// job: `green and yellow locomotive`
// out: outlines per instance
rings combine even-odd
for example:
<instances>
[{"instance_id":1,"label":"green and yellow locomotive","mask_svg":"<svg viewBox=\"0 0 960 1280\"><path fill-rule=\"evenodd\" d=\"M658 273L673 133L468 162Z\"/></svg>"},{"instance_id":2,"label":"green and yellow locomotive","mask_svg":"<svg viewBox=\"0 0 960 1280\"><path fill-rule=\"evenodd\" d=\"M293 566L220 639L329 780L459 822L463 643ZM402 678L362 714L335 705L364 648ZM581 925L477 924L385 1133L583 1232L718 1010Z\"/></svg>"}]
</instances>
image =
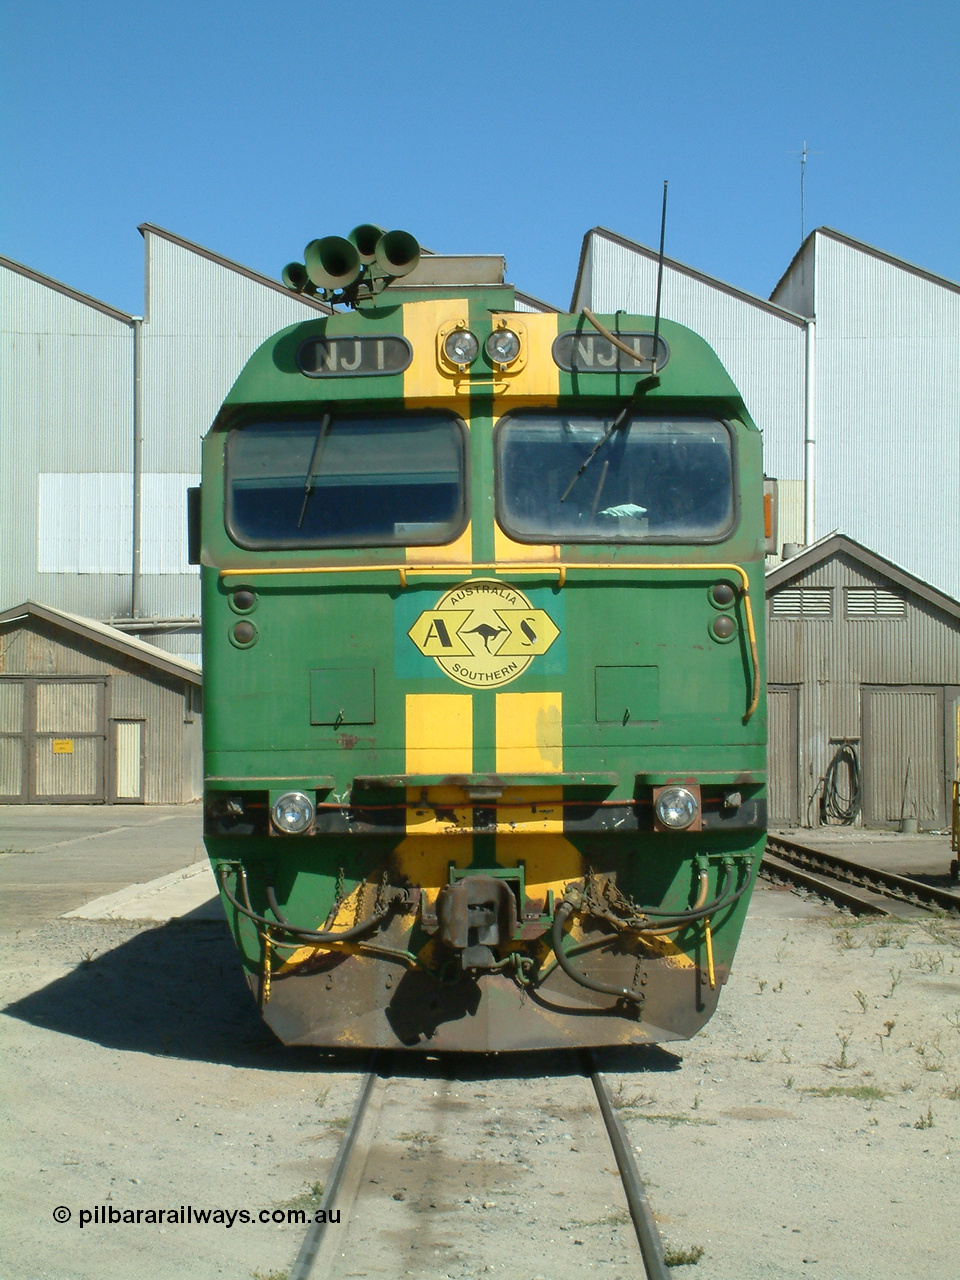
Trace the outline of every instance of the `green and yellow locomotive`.
<instances>
[{"instance_id":1,"label":"green and yellow locomotive","mask_svg":"<svg viewBox=\"0 0 960 1280\"><path fill-rule=\"evenodd\" d=\"M287 1044L490 1051L660 1041L691 1036L710 1016L732 961L764 842L766 806L762 651L764 515L760 435L727 373L705 341L681 325L625 314L518 312L511 286L449 283L407 234L363 226L350 238L313 241L286 283L352 306L281 330L250 357L205 440L201 489L206 843L248 979L274 1032Z\"/></svg>"}]
</instances>

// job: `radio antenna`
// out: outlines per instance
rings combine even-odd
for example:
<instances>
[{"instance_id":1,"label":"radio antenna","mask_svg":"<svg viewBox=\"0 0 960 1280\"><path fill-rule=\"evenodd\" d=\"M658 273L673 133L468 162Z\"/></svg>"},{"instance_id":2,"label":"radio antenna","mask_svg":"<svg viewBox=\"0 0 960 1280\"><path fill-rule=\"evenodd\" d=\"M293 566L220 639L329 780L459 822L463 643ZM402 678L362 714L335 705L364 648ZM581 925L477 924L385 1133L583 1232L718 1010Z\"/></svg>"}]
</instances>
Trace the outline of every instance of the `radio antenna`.
<instances>
[{"instance_id":1,"label":"radio antenna","mask_svg":"<svg viewBox=\"0 0 960 1280\"><path fill-rule=\"evenodd\" d=\"M652 372L656 375L661 308L662 286L664 259L665 225L666 217L668 182L664 179L659 253L655 313L655 321L652 358Z\"/></svg>"}]
</instances>

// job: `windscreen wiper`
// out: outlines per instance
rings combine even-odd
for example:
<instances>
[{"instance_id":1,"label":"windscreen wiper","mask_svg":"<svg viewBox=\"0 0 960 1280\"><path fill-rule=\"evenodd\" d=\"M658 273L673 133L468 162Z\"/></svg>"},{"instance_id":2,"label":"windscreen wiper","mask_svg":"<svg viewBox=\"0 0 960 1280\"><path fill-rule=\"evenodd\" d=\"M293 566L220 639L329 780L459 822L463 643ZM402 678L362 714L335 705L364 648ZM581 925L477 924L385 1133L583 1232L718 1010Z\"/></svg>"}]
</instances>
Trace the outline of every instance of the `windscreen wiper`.
<instances>
[{"instance_id":1,"label":"windscreen wiper","mask_svg":"<svg viewBox=\"0 0 960 1280\"><path fill-rule=\"evenodd\" d=\"M332 416L331 412L325 412L318 430L305 479L303 499L297 524L297 529L301 528L309 501L314 488L313 480L315 475L320 453L327 437Z\"/></svg>"},{"instance_id":2,"label":"windscreen wiper","mask_svg":"<svg viewBox=\"0 0 960 1280\"><path fill-rule=\"evenodd\" d=\"M641 394L659 385L660 380L656 370L656 357L658 334L655 330L652 360L652 373L639 380L625 405L572 479L560 500L561 503L565 501L577 481L590 464L597 453L615 431L621 427L637 405ZM638 359L639 354L603 325L589 308L583 307L583 314L604 338L633 359Z\"/></svg>"},{"instance_id":3,"label":"windscreen wiper","mask_svg":"<svg viewBox=\"0 0 960 1280\"><path fill-rule=\"evenodd\" d=\"M615 430L622 426L634 407L633 396L614 419L610 426L595 446L574 476L560 499L561 503L565 501L576 483L585 471L601 448L608 440Z\"/></svg>"}]
</instances>

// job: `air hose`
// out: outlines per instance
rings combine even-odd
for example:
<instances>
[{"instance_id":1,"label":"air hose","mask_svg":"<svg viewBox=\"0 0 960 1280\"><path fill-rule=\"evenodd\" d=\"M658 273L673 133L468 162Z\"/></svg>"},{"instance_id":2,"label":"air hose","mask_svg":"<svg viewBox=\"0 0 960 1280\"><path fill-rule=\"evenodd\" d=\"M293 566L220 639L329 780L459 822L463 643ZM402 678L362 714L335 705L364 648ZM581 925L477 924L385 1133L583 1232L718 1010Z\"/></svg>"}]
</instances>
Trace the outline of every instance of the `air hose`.
<instances>
[{"instance_id":1,"label":"air hose","mask_svg":"<svg viewBox=\"0 0 960 1280\"><path fill-rule=\"evenodd\" d=\"M253 911L247 889L245 868L239 867L237 875L242 888L246 906L238 900L228 886L229 867L223 864L219 869L219 881L224 894L232 906L241 914L258 924L270 929L280 929L295 938L321 942L337 942L357 939L381 923L385 916L403 895L403 890L394 890L383 909L346 930L338 932L308 930L295 925L286 919L280 911L272 884L266 887L267 902L276 919L271 919Z\"/></svg>"},{"instance_id":2,"label":"air hose","mask_svg":"<svg viewBox=\"0 0 960 1280\"><path fill-rule=\"evenodd\" d=\"M842 742L838 746L823 777L823 791L821 797L821 814L824 822L834 822L844 825L851 825L860 812L862 800L862 779L856 747L852 742ZM849 792L842 795L840 786L841 770L846 767Z\"/></svg>"},{"instance_id":3,"label":"air hose","mask_svg":"<svg viewBox=\"0 0 960 1280\"><path fill-rule=\"evenodd\" d=\"M563 947L563 928L566 921L578 906L579 893L573 899L565 897L555 912L551 930L551 945L560 968L574 981L589 990L641 1003L643 998L641 994L626 988L600 982L590 978L579 971L568 960Z\"/></svg>"}]
</instances>

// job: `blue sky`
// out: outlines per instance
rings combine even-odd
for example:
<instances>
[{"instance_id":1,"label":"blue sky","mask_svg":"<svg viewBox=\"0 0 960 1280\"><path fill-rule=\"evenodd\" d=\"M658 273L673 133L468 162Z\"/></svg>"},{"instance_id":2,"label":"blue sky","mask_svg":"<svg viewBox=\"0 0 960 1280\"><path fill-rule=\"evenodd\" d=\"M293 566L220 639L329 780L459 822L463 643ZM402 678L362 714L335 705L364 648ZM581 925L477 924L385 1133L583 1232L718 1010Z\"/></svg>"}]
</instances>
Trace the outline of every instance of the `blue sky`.
<instances>
[{"instance_id":1,"label":"blue sky","mask_svg":"<svg viewBox=\"0 0 960 1280\"><path fill-rule=\"evenodd\" d=\"M800 243L798 148L807 141L806 226L827 224L955 280L960 279L960 5L954 3L684 2L657 5L604 0L437 2L193 0L40 0L18 6L3 5L0 252L133 313L142 309L142 243L135 226L148 220L273 276L316 235L346 232L361 220L406 228L438 252L504 252L514 284L563 307L569 303L583 233L597 223L652 245L658 238L662 180L670 179L667 253L748 290L767 296Z\"/></svg>"}]
</instances>

